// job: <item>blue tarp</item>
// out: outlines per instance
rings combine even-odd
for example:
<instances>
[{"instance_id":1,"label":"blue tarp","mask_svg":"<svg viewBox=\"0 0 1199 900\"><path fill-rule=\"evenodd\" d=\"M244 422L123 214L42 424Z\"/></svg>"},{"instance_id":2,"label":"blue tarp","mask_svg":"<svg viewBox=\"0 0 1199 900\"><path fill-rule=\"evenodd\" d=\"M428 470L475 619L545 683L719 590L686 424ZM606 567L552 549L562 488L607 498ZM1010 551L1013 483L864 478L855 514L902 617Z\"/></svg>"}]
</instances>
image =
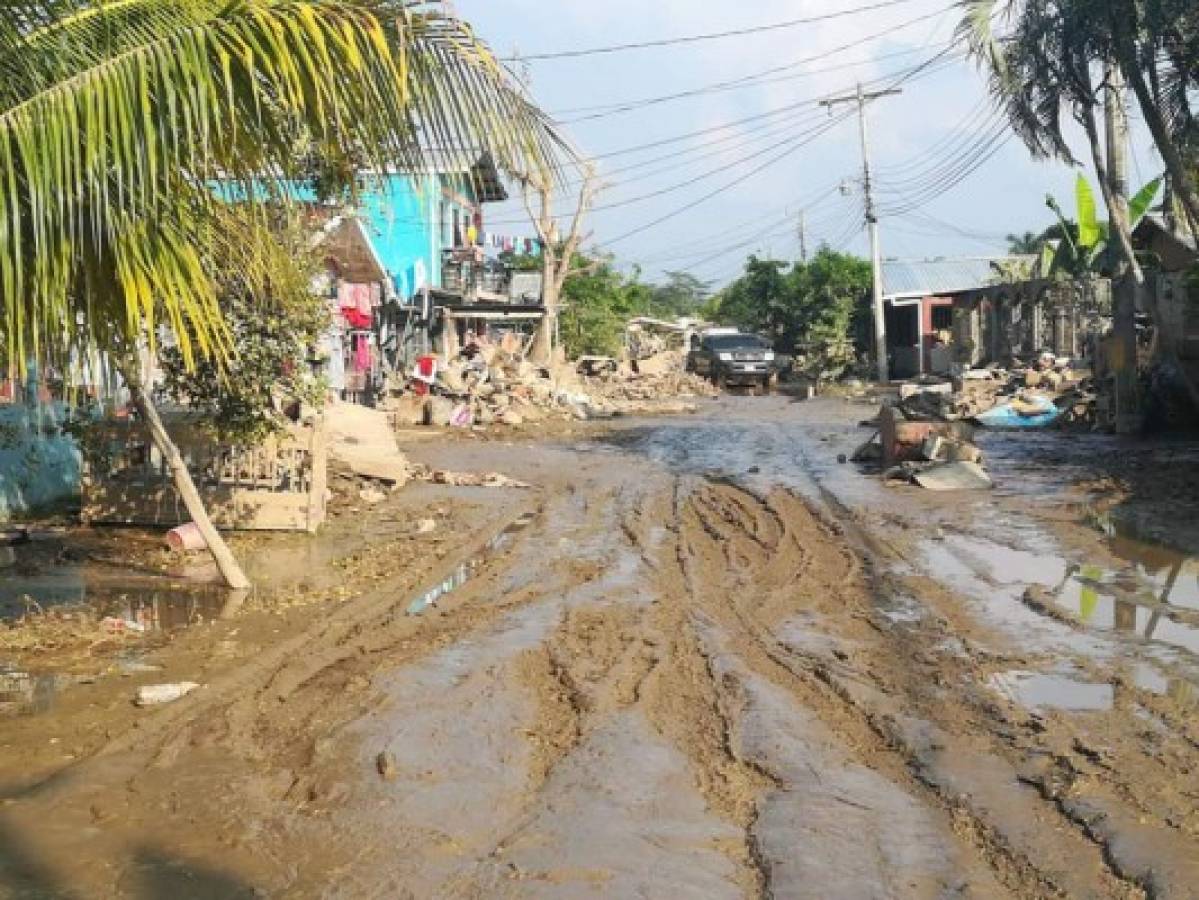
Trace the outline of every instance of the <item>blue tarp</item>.
<instances>
[{"instance_id":1,"label":"blue tarp","mask_svg":"<svg viewBox=\"0 0 1199 900\"><path fill-rule=\"evenodd\" d=\"M1025 405L1036 406L1040 411L1030 415L1013 407L1012 403L1005 403L975 417L976 422L985 427L995 429L1035 429L1045 427L1055 422L1062 413L1048 398L1035 398L1030 401L1025 401Z\"/></svg>"}]
</instances>

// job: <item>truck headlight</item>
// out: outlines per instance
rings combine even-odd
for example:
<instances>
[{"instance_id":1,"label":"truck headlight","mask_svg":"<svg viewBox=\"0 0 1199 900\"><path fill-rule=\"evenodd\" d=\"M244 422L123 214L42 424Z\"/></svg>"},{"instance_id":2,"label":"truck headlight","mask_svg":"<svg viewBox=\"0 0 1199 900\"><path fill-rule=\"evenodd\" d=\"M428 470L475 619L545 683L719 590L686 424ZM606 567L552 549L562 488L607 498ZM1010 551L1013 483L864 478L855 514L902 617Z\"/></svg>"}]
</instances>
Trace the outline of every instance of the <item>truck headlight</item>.
<instances>
[{"instance_id":1,"label":"truck headlight","mask_svg":"<svg viewBox=\"0 0 1199 900\"><path fill-rule=\"evenodd\" d=\"M734 357L732 353L719 353L718 356L721 361L732 361Z\"/></svg>"},{"instance_id":2,"label":"truck headlight","mask_svg":"<svg viewBox=\"0 0 1199 900\"><path fill-rule=\"evenodd\" d=\"M766 351L763 357L765 361L775 361L775 352Z\"/></svg>"}]
</instances>

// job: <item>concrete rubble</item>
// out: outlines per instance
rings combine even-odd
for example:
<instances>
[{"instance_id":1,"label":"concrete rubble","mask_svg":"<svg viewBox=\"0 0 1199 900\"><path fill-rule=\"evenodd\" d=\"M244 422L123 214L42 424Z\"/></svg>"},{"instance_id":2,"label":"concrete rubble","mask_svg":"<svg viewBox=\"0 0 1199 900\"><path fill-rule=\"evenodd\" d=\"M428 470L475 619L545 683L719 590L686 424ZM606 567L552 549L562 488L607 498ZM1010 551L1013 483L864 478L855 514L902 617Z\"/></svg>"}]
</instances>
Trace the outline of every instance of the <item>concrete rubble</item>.
<instances>
[{"instance_id":1,"label":"concrete rubble","mask_svg":"<svg viewBox=\"0 0 1199 900\"><path fill-rule=\"evenodd\" d=\"M1072 360L1045 353L1029 364L1017 362L1010 368L992 367L965 370L951 378L926 376L901 386L899 406L909 418L951 421L972 420L986 427L1015 428L1034 428L1049 425L1077 430L1093 430L1098 424L1098 392L1088 372L1074 368Z\"/></svg>"},{"instance_id":2,"label":"concrete rubble","mask_svg":"<svg viewBox=\"0 0 1199 900\"><path fill-rule=\"evenodd\" d=\"M684 371L682 353L670 350L631 365L589 356L579 363L536 366L519 353L497 346L471 347L447 364L438 364L436 380L427 395L409 391L386 399L381 407L389 413L395 426L482 427L497 425L513 427L547 421L588 420L639 414L682 414L696 411L694 399L715 396L716 390L708 381Z\"/></svg>"},{"instance_id":3,"label":"concrete rubble","mask_svg":"<svg viewBox=\"0 0 1199 900\"><path fill-rule=\"evenodd\" d=\"M1044 353L1030 364L964 370L951 377L923 376L900 385L897 400L885 402L876 417L861 424L877 429L875 435L852 455L853 462L880 464L886 481L916 484L931 490L987 489L994 485L986 472L984 454L974 442L975 428L1018 430L1052 427L1074 430L1092 430L1099 426L1099 399L1089 373L1075 368L1070 360Z\"/></svg>"}]
</instances>

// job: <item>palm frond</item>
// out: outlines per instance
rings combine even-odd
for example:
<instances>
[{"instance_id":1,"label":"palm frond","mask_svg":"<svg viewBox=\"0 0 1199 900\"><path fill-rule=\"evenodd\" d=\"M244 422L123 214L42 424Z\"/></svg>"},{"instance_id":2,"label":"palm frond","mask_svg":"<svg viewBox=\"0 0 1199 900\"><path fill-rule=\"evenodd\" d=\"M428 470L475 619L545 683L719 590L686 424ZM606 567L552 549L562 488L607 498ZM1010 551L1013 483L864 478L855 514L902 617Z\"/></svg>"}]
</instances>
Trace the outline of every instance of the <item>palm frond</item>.
<instances>
[{"instance_id":1,"label":"palm frond","mask_svg":"<svg viewBox=\"0 0 1199 900\"><path fill-rule=\"evenodd\" d=\"M445 149L488 151L508 172L555 171L569 148L540 112L512 85L485 45L436 5L353 0L15 0L0 10L0 112L0 339L6 359L19 362L82 337L103 341L129 341L162 323L197 336L199 354L221 351L220 317L210 294L213 233L222 221L224 201L207 186L216 179L241 184L251 220L263 199L285 200L299 171L297 141L358 148L376 171L416 171L435 166Z\"/></svg>"}]
</instances>

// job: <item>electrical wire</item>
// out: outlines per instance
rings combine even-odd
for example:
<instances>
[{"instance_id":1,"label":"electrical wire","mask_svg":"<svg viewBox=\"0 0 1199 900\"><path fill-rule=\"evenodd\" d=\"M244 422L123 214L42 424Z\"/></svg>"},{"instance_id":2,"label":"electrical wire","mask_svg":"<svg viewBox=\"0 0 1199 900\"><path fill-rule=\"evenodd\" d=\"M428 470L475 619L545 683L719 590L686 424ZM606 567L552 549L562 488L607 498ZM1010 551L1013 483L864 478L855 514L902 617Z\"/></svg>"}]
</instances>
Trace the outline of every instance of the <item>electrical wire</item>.
<instances>
[{"instance_id":1,"label":"electrical wire","mask_svg":"<svg viewBox=\"0 0 1199 900\"><path fill-rule=\"evenodd\" d=\"M772 32L837 19L910 3L917 0L883 0L879 2L835 12L730 30L602 46L592 48L542 52L502 58L505 62L523 62L568 59L618 53L627 51L683 45Z\"/></svg>"},{"instance_id":2,"label":"electrical wire","mask_svg":"<svg viewBox=\"0 0 1199 900\"><path fill-rule=\"evenodd\" d=\"M564 120L560 124L570 124L597 119L685 98L738 89L748 86L757 86L769 76L790 72L799 67L884 38L918 24L943 15L956 7L950 5L867 36L810 56L734 79L713 83L697 88L669 94L612 104L553 111L553 115L558 116L589 112L592 114ZM799 77L815 74L816 70L799 73ZM955 46L961 42L955 38L947 46ZM911 49L899 51L895 55L912 53Z\"/></svg>"},{"instance_id":3,"label":"electrical wire","mask_svg":"<svg viewBox=\"0 0 1199 900\"><path fill-rule=\"evenodd\" d=\"M638 227L625 232L614 238L608 239L607 244L615 244L642 233L672 218L732 189L757 174L774 165L829 131L850 117L853 113L846 113L832 120L824 127L805 139L786 148L780 153L748 172L674 211Z\"/></svg>"},{"instance_id":4,"label":"electrical wire","mask_svg":"<svg viewBox=\"0 0 1199 900\"><path fill-rule=\"evenodd\" d=\"M831 117L829 128L791 147L745 174L674 211L607 241L608 244L614 244L644 232L723 193L744 182L785 158L835 126L843 122L852 115L851 111L843 114L839 118ZM899 76L890 84L889 89L893 89L927 71L941 61L948 51L943 49L933 56Z\"/></svg>"}]
</instances>

